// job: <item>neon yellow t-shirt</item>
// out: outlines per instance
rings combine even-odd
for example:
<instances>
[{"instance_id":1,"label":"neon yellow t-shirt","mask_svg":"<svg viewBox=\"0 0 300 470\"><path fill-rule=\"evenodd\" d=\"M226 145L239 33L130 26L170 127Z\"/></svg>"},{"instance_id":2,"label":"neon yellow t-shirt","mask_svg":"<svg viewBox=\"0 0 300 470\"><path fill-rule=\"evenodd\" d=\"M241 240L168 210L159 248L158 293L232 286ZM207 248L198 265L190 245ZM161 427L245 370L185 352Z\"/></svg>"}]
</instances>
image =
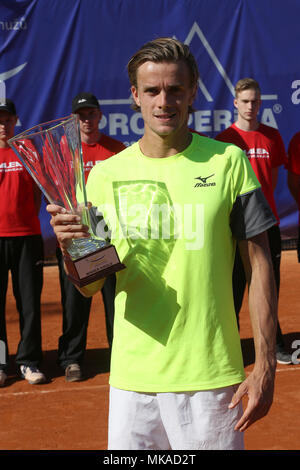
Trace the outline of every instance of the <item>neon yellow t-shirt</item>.
<instances>
[{"instance_id":1,"label":"neon yellow t-shirt","mask_svg":"<svg viewBox=\"0 0 300 470\"><path fill-rule=\"evenodd\" d=\"M245 378L239 337L233 303L232 278L235 244L230 227L230 214L237 196L253 191L260 186L244 153L237 147L219 142L194 134L192 142L182 153L166 158L150 158L143 155L137 143L93 168L88 178L87 189L88 200L102 213L112 232L112 243L116 246L120 259L128 267L117 274L114 329L110 384L117 388L145 392L176 392L219 388L241 382ZM101 222L98 228L101 232Z\"/></svg>"}]
</instances>

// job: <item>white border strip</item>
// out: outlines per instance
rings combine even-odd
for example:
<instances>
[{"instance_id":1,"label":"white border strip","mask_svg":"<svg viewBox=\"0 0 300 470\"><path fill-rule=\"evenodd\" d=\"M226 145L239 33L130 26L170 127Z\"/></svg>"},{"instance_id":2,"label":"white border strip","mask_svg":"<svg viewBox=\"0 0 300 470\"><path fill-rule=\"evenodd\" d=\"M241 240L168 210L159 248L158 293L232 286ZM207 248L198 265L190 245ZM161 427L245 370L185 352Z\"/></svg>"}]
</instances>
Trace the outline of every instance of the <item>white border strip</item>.
<instances>
[{"instance_id":1,"label":"white border strip","mask_svg":"<svg viewBox=\"0 0 300 470\"><path fill-rule=\"evenodd\" d=\"M37 390L36 388L41 386L43 385L30 385L36 389L31 391L17 392L11 392L5 393L5 389L9 388L7 387L3 387L0 394L0 398L10 397L14 396L14 397L30 395L44 394L57 393L71 392L80 391L90 391L108 388L109 386L108 384L87 386L82 387L78 386L80 384L77 384L73 387L62 388L43 390Z\"/></svg>"},{"instance_id":2,"label":"white border strip","mask_svg":"<svg viewBox=\"0 0 300 470\"><path fill-rule=\"evenodd\" d=\"M17 392L10 392L6 393L5 390L8 386L1 389L0 398L11 397L16 397L21 396L42 394L59 393L69 392L82 391L90 391L109 388L109 384L95 385L81 387L78 383L74 386L69 386L66 388L61 388L45 390L38 390L36 389L31 391ZM287 365L285 368L276 369L276 373L281 372L300 371L300 366L292 367ZM247 377L252 371L246 371ZM40 387L41 385L37 386Z\"/></svg>"}]
</instances>

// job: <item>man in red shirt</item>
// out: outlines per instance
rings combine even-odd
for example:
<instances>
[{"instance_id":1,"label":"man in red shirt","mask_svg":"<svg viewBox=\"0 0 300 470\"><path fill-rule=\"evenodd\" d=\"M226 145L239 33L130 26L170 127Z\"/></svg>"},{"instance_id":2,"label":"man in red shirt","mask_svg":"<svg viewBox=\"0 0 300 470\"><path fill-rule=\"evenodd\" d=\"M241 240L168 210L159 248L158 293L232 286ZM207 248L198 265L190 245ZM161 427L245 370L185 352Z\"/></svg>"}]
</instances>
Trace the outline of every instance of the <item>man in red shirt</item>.
<instances>
[{"instance_id":1,"label":"man in red shirt","mask_svg":"<svg viewBox=\"0 0 300 470\"><path fill-rule=\"evenodd\" d=\"M5 316L5 305L9 271L11 272L13 291L19 316L21 338L18 347L15 360L20 369L22 377L32 384L37 384L45 381L45 375L37 368L42 359L40 301L43 282L43 244L38 214L40 205L40 191L9 145L8 140L14 136L15 127L18 118L14 104L10 99L0 101L0 341L5 350L5 358L0 358L0 386L4 385L7 377L6 372L7 367L8 351Z\"/></svg>"},{"instance_id":2,"label":"man in red shirt","mask_svg":"<svg viewBox=\"0 0 300 470\"><path fill-rule=\"evenodd\" d=\"M86 347L87 331L92 298L83 297L65 275L61 250L57 247L57 256L59 267L62 305L63 313L63 330L62 335L59 339L58 356L58 363L65 371L65 377L68 382L82 380L82 372L81 367ZM85 181L94 165L118 153L125 148L124 144L100 132L99 125L102 115L98 100L93 94L84 92L74 97L72 104L72 113L78 114L80 122L80 130L84 165ZM110 348L112 343L114 310L115 278L114 274L107 278L102 290L102 294L105 310L107 337Z\"/></svg>"},{"instance_id":3,"label":"man in red shirt","mask_svg":"<svg viewBox=\"0 0 300 470\"><path fill-rule=\"evenodd\" d=\"M287 165L288 173L288 186L291 194L295 200L297 204L299 211L300 207L300 152L300 132L297 132L292 138L289 144L288 151L288 161ZM297 248L298 262L300 262L300 216L299 214L298 225L298 239Z\"/></svg>"},{"instance_id":4,"label":"man in red shirt","mask_svg":"<svg viewBox=\"0 0 300 470\"><path fill-rule=\"evenodd\" d=\"M238 81L235 88L235 94L234 105L238 112L237 121L218 135L215 139L228 143L234 144L244 150L261 185L264 194L277 220L277 224L268 230L268 235L278 296L279 295L280 277L281 243L279 220L274 197L274 191L276 186L279 166L286 164L286 154L283 141L278 130L260 123L257 117L261 103L261 96L259 84L253 78L245 78ZM238 319L246 284L244 268L237 248L237 251L233 273L233 285L235 308ZM278 321L276 344L276 355L278 364L291 364L291 355L286 352L283 338L280 326Z\"/></svg>"}]
</instances>

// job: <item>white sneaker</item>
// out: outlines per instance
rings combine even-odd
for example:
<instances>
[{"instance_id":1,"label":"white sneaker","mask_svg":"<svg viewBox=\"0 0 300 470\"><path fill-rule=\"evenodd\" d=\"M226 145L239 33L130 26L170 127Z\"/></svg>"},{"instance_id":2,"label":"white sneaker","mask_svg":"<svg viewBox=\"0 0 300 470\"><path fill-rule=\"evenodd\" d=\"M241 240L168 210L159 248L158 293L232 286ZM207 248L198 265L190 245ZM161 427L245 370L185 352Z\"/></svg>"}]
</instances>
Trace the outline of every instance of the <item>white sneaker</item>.
<instances>
[{"instance_id":1,"label":"white sneaker","mask_svg":"<svg viewBox=\"0 0 300 470\"><path fill-rule=\"evenodd\" d=\"M4 386L4 384L7 378L7 376L3 370L0 370L0 386Z\"/></svg>"},{"instance_id":2,"label":"white sneaker","mask_svg":"<svg viewBox=\"0 0 300 470\"><path fill-rule=\"evenodd\" d=\"M38 368L30 366L21 365L20 368L22 376L25 379L31 384L37 384L44 383L46 380L45 375L41 372L40 372Z\"/></svg>"}]
</instances>

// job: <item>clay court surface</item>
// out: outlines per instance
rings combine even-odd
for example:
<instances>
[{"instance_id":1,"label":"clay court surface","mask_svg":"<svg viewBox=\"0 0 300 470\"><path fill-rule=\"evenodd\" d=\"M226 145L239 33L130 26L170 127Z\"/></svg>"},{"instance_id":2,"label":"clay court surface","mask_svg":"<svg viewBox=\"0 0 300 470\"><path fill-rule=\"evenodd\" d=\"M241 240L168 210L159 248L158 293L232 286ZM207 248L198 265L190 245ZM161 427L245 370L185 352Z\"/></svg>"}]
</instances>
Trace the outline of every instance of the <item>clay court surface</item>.
<instances>
[{"instance_id":1,"label":"clay court surface","mask_svg":"<svg viewBox=\"0 0 300 470\"><path fill-rule=\"evenodd\" d=\"M0 450L105 450L107 443L106 439L107 429L109 357L107 346L103 308L100 294L94 297L89 327L87 349L84 366L86 377L85 381L74 383L66 383L63 373L56 364L57 341L61 331L61 311L57 266L49 266L44 268L44 285L42 299L42 325L44 360L42 369L49 379L46 384L33 386L18 377L14 362L14 355L16 351L19 336L18 317L10 286L8 291L7 308L7 322L11 364L6 385L0 389L1 410L0 419ZM245 434L246 450L294 450L300 448L299 430L300 416L300 365L277 365L274 403L267 417L254 424ZM285 251L282 258L281 279L281 291L279 305L279 316L286 343L292 353L292 344L297 339L300 359L300 266L296 261L296 251ZM253 344L246 299L241 316L241 338L246 372L249 373L253 367L254 355Z\"/></svg>"}]
</instances>

